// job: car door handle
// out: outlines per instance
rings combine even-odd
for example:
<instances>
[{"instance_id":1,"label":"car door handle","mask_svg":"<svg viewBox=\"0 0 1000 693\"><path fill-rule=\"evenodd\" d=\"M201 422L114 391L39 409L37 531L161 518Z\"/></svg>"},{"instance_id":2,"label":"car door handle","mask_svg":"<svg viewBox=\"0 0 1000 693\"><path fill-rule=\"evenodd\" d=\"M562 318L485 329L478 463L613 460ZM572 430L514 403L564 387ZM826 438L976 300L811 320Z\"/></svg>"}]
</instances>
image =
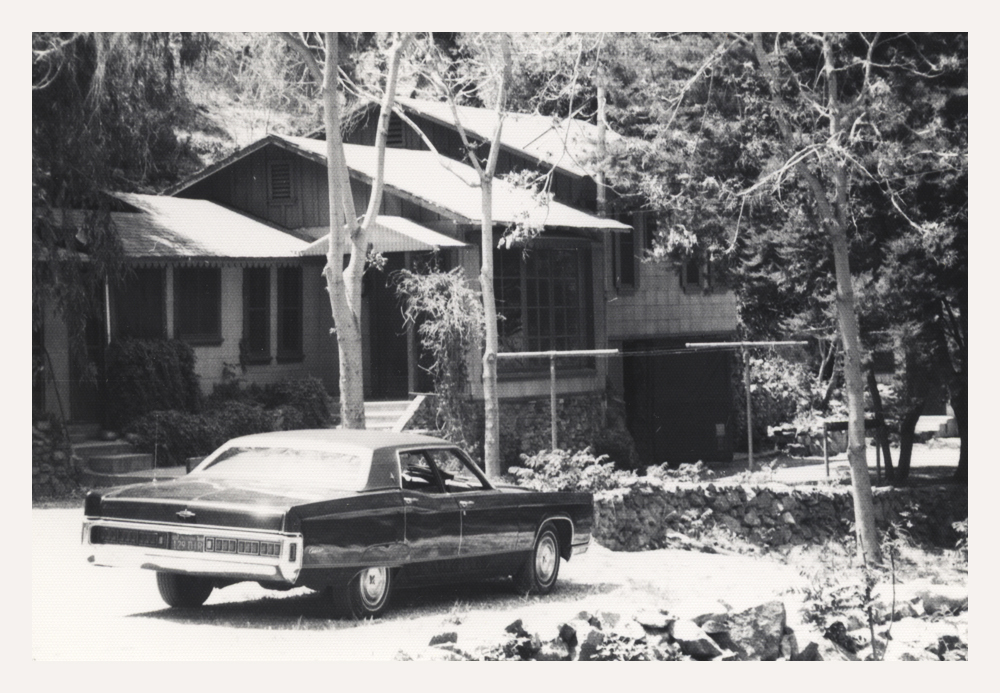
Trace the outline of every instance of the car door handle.
<instances>
[{"instance_id":1,"label":"car door handle","mask_svg":"<svg viewBox=\"0 0 1000 693\"><path fill-rule=\"evenodd\" d=\"M463 500L458 502L461 508L466 508L470 507L474 505L474 501L468 500Z\"/></svg>"},{"instance_id":2,"label":"car door handle","mask_svg":"<svg viewBox=\"0 0 1000 693\"><path fill-rule=\"evenodd\" d=\"M405 504L407 505L411 505L416 502L417 499L414 497L408 497L404 496L403 499Z\"/></svg>"}]
</instances>

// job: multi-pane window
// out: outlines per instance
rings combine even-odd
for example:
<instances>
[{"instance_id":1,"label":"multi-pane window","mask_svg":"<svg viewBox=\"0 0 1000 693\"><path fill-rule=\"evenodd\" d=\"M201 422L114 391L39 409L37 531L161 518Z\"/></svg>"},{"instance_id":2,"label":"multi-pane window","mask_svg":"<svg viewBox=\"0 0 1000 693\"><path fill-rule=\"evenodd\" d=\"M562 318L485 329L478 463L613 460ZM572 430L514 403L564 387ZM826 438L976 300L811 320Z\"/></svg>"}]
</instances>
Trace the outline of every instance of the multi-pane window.
<instances>
[{"instance_id":1,"label":"multi-pane window","mask_svg":"<svg viewBox=\"0 0 1000 693\"><path fill-rule=\"evenodd\" d=\"M196 344L221 344L221 270L217 267L176 267L174 272L175 316L175 337Z\"/></svg>"},{"instance_id":2,"label":"multi-pane window","mask_svg":"<svg viewBox=\"0 0 1000 693\"><path fill-rule=\"evenodd\" d=\"M277 289L277 340L277 355L279 360L294 360L303 358L303 284L301 267L280 267L277 271L278 280Z\"/></svg>"},{"instance_id":3,"label":"multi-pane window","mask_svg":"<svg viewBox=\"0 0 1000 693\"><path fill-rule=\"evenodd\" d=\"M588 349L591 345L589 282L590 254L587 248L575 245L531 248L526 254L520 249L495 249L495 289L498 313L502 318L499 323L501 351L540 351ZM540 360L536 363L526 362L524 366L545 366Z\"/></svg>"},{"instance_id":4,"label":"multi-pane window","mask_svg":"<svg viewBox=\"0 0 1000 693\"><path fill-rule=\"evenodd\" d=\"M165 317L165 272L163 268L150 267L146 268L133 268L127 273L120 286L116 287L114 294L115 302L114 327L117 338L150 339L161 339L165 337L166 324Z\"/></svg>"},{"instance_id":5,"label":"multi-pane window","mask_svg":"<svg viewBox=\"0 0 1000 693\"><path fill-rule=\"evenodd\" d=\"M253 267L243 269L243 304L244 310L243 333L243 355L249 363L267 363L271 360L270 345L270 267Z\"/></svg>"}]
</instances>

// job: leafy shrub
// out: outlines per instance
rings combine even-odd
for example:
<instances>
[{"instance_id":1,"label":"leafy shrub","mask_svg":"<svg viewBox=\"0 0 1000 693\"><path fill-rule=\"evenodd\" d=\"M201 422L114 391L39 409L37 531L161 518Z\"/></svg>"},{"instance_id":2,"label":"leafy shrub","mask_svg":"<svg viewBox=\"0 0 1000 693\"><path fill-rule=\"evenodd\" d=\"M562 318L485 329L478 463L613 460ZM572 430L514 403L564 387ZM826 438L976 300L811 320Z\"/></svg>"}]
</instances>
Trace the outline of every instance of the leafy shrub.
<instances>
[{"instance_id":1,"label":"leafy shrub","mask_svg":"<svg viewBox=\"0 0 1000 693\"><path fill-rule=\"evenodd\" d=\"M816 398L813 393L814 379L805 364L785 358L777 354L750 357L751 377L750 385L752 414L753 436L756 449L758 441L766 440L767 428L791 422L799 415L809 413ZM738 414L735 418L734 438L738 447L746 445L746 399L742 359L734 358L735 367L732 372L733 406Z\"/></svg>"},{"instance_id":2,"label":"leafy shrub","mask_svg":"<svg viewBox=\"0 0 1000 693\"><path fill-rule=\"evenodd\" d=\"M319 380L312 378L263 386L252 384L245 387L234 377L227 377L213 392L200 415L173 410L152 412L135 419L124 431L138 451L162 453L173 464L183 464L187 457L205 456L231 438L270 431L330 427L334 421L332 401Z\"/></svg>"},{"instance_id":3,"label":"leafy shrub","mask_svg":"<svg viewBox=\"0 0 1000 693\"><path fill-rule=\"evenodd\" d=\"M126 340L111 343L106 352L106 397L105 424L111 429L120 429L137 417L152 411L169 409L184 412L196 412L200 405L200 391L197 376L194 371L195 361L194 352L187 343L177 340Z\"/></svg>"},{"instance_id":4,"label":"leafy shrub","mask_svg":"<svg viewBox=\"0 0 1000 693\"><path fill-rule=\"evenodd\" d=\"M646 472L648 476L668 481L681 482L698 482L708 480L714 477L714 472L704 466L703 462L699 460L698 462L692 464L688 463L681 464L677 469L671 469L668 463L664 463L660 465L654 465L647 467Z\"/></svg>"},{"instance_id":5,"label":"leafy shrub","mask_svg":"<svg viewBox=\"0 0 1000 693\"><path fill-rule=\"evenodd\" d=\"M607 456L615 465L618 469L629 470L636 470L640 465L639 455L633 438L625 423L624 414L620 407L609 406L607 414L608 425L597 431L593 438L592 448L596 456Z\"/></svg>"},{"instance_id":6,"label":"leafy shrub","mask_svg":"<svg viewBox=\"0 0 1000 693\"><path fill-rule=\"evenodd\" d=\"M284 422L280 427L284 430L299 428L325 428L336 424L333 402L319 379L313 377L264 385L253 383L246 385L230 370L224 370L222 383L216 384L204 407L210 410L226 406L233 401L249 405L256 405L265 409L281 409Z\"/></svg>"},{"instance_id":7,"label":"leafy shrub","mask_svg":"<svg viewBox=\"0 0 1000 693\"><path fill-rule=\"evenodd\" d=\"M125 430L128 439L139 452L157 453L159 465L163 461L169 464L180 465L189 457L207 455L221 445L227 438L217 417L170 410L148 413L134 420Z\"/></svg>"},{"instance_id":8,"label":"leafy shrub","mask_svg":"<svg viewBox=\"0 0 1000 693\"><path fill-rule=\"evenodd\" d=\"M395 276L398 295L406 301L404 316L407 322L416 326L423 351L422 359L430 361L426 368L434 383L437 420L443 437L467 448L475 447L476 433L476 420L470 417L465 392L469 374L468 353L481 352L484 338L484 312L478 293L469 285L462 267L445 272L435 268L428 268L422 274L401 269Z\"/></svg>"},{"instance_id":9,"label":"leafy shrub","mask_svg":"<svg viewBox=\"0 0 1000 693\"><path fill-rule=\"evenodd\" d=\"M545 491L589 491L593 492L623 487L633 483L638 477L632 472L616 470L613 462L607 461L606 456L595 457L588 448L573 453L563 450L543 450L533 456L521 455L522 466L509 467L508 472L515 477L517 484L534 490Z\"/></svg>"},{"instance_id":10,"label":"leafy shrub","mask_svg":"<svg viewBox=\"0 0 1000 693\"><path fill-rule=\"evenodd\" d=\"M308 377L303 379L263 385L260 402L266 409L280 409L285 412L286 420L283 430L291 430L295 428L325 428L336 424L333 402L320 380L314 377ZM294 421L296 425L289 425L289 421Z\"/></svg>"}]
</instances>

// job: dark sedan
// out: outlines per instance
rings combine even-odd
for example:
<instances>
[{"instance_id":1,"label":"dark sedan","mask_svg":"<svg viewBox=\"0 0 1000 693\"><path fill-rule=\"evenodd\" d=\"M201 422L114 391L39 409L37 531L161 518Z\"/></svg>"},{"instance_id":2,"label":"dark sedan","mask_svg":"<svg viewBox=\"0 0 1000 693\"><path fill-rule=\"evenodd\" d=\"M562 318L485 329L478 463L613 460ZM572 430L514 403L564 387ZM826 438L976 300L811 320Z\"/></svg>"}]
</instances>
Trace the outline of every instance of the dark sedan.
<instances>
[{"instance_id":1,"label":"dark sedan","mask_svg":"<svg viewBox=\"0 0 1000 693\"><path fill-rule=\"evenodd\" d=\"M303 586L318 590L332 588L333 606L341 614L361 618L382 614L396 585L427 585L508 576L522 593L549 593L557 581L560 560L587 550L593 521L592 494L538 492L492 483L465 452L447 441L427 436L379 431L307 430L259 434L230 440L183 478L87 494L82 539L90 563L106 566L132 566L155 570L160 594L171 607L201 606L214 589L250 579L275 590Z\"/></svg>"}]
</instances>

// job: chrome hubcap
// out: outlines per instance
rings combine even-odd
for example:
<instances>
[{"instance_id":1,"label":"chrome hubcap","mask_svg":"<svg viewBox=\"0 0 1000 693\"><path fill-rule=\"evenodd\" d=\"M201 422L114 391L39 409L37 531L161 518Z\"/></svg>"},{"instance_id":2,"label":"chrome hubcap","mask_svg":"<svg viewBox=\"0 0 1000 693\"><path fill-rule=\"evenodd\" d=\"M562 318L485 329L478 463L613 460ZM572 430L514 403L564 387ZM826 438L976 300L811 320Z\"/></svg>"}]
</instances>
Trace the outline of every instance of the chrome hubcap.
<instances>
[{"instance_id":1,"label":"chrome hubcap","mask_svg":"<svg viewBox=\"0 0 1000 693\"><path fill-rule=\"evenodd\" d=\"M551 535L546 535L540 542L536 552L535 561L535 571L538 581L544 584L550 582L554 576L556 565L558 560L558 556L555 542Z\"/></svg>"},{"instance_id":2,"label":"chrome hubcap","mask_svg":"<svg viewBox=\"0 0 1000 693\"><path fill-rule=\"evenodd\" d=\"M388 582L388 569L383 567L381 568L370 568L361 573L360 580L360 591L363 602L370 607L377 607L384 598Z\"/></svg>"}]
</instances>

